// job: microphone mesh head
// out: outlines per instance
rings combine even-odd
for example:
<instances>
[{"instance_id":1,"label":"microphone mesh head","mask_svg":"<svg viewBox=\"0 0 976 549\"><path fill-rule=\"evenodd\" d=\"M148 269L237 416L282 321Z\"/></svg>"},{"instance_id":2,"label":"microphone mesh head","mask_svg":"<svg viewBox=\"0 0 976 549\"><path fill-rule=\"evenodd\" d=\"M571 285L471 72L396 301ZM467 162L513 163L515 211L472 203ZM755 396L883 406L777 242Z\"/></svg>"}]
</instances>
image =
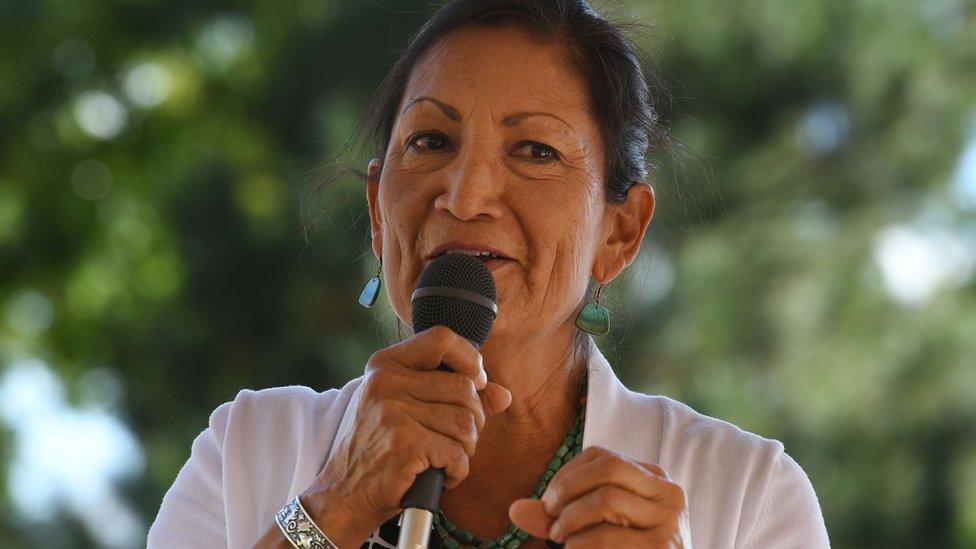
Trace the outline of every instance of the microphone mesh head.
<instances>
[{"instance_id":1,"label":"microphone mesh head","mask_svg":"<svg viewBox=\"0 0 976 549\"><path fill-rule=\"evenodd\" d=\"M412 301L412 316L414 333L418 333L436 325L447 326L460 335L470 340L479 347L484 345L496 316L492 310L480 304L459 297L435 295L417 298ZM481 295L497 304L497 296L495 282L490 270L476 257L459 253L447 253L433 260L419 277L417 289L440 287L456 288Z\"/></svg>"}]
</instances>

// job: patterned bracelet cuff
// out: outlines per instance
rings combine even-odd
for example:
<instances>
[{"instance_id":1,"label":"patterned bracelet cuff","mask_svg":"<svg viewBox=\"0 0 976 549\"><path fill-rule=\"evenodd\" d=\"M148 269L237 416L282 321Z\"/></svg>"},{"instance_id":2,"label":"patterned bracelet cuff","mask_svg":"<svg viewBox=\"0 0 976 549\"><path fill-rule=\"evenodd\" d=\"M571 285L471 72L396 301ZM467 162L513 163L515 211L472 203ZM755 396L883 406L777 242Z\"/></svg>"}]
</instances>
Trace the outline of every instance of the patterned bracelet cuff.
<instances>
[{"instance_id":1,"label":"patterned bracelet cuff","mask_svg":"<svg viewBox=\"0 0 976 549\"><path fill-rule=\"evenodd\" d=\"M290 543L295 547L301 549L338 549L337 545L332 542L320 529L310 517L302 505L297 495L277 513L275 517L277 524Z\"/></svg>"}]
</instances>

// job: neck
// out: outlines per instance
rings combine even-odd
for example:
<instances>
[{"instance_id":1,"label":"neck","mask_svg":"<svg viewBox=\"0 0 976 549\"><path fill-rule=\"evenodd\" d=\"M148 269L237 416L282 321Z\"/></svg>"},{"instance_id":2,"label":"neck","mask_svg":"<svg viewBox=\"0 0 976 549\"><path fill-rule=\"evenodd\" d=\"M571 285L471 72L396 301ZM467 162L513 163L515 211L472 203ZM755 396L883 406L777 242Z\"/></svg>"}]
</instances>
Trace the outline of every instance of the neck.
<instances>
[{"instance_id":1,"label":"neck","mask_svg":"<svg viewBox=\"0 0 976 549\"><path fill-rule=\"evenodd\" d=\"M440 503L445 514L459 526L483 537L494 537L502 534L509 526L508 505L514 500L530 496L557 449L576 420L579 409L581 379L587 369L586 361L590 353L596 352L592 340L587 337L580 353L575 348L576 327L572 327L528 341L510 341L501 334L493 334L492 340L481 349L488 379L505 387L512 392L512 403L504 412L489 417L479 436L476 452L469 461L469 474L466 480L455 489L444 492Z\"/></svg>"},{"instance_id":2,"label":"neck","mask_svg":"<svg viewBox=\"0 0 976 549\"><path fill-rule=\"evenodd\" d=\"M542 457L549 458L575 420L579 407L581 381L586 372L588 355L594 351L592 341L587 337L581 351L576 348L577 329L575 325L531 340L508 341L503 337L494 340L482 350L488 379L507 388L512 393L512 403L504 412L489 418L479 438L477 451L474 457L475 461L491 461L503 456L509 463L529 462Z\"/></svg>"}]
</instances>

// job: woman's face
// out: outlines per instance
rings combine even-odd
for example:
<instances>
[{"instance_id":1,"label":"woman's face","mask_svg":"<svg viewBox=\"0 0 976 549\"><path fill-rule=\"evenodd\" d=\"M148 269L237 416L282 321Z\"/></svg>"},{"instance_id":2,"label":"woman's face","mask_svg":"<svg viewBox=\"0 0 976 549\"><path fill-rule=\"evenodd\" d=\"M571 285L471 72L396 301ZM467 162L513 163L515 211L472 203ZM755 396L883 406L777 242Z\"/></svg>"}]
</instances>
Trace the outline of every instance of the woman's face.
<instances>
[{"instance_id":1,"label":"woman's face","mask_svg":"<svg viewBox=\"0 0 976 549\"><path fill-rule=\"evenodd\" d=\"M410 296L424 267L444 249L469 248L500 252L506 259L489 262L498 289L499 313L489 341L499 334L514 334L530 325L536 336L573 322L590 276L606 276L594 262L610 228L604 194L604 154L599 128L589 112L586 90L558 46L536 42L519 29L478 27L459 30L432 47L415 66L401 104L378 181L372 176L368 194L375 252L382 257L389 296L398 315L410 324Z\"/></svg>"}]
</instances>

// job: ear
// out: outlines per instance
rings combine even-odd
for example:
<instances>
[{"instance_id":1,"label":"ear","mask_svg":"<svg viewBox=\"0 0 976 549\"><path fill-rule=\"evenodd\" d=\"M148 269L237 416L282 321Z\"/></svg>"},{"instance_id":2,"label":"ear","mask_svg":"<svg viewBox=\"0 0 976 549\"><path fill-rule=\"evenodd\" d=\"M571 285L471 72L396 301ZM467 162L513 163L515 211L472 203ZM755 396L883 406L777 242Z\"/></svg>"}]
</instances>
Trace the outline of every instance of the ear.
<instances>
[{"instance_id":1,"label":"ear","mask_svg":"<svg viewBox=\"0 0 976 549\"><path fill-rule=\"evenodd\" d=\"M381 162L379 158L374 158L368 163L367 180L367 199L370 218L371 230L371 241L374 254L378 259L382 260L382 219L379 211L378 200Z\"/></svg>"},{"instance_id":2,"label":"ear","mask_svg":"<svg viewBox=\"0 0 976 549\"><path fill-rule=\"evenodd\" d=\"M655 199L653 187L645 182L638 182L629 188L626 200L620 204L611 204L605 211L604 235L594 263L593 276L598 282L608 283L618 276L635 258L640 249L641 243L654 213Z\"/></svg>"}]
</instances>

